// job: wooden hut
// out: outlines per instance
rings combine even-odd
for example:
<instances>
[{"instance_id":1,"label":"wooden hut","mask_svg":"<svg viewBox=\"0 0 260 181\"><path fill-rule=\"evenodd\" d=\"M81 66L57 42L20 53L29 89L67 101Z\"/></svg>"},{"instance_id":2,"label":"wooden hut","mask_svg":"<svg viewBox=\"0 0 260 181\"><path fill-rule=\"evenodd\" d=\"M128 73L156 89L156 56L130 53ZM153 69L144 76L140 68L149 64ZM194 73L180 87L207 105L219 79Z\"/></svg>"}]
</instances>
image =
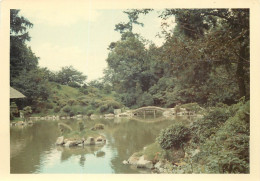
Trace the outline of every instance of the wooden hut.
<instances>
[{"instance_id":1,"label":"wooden hut","mask_svg":"<svg viewBox=\"0 0 260 181\"><path fill-rule=\"evenodd\" d=\"M22 94L22 93L15 89L11 87L10 88L10 103L11 101L10 107L10 111L11 115L16 116L16 117L19 116L19 111L17 106L15 102L14 103L14 99L24 98L27 97Z\"/></svg>"}]
</instances>

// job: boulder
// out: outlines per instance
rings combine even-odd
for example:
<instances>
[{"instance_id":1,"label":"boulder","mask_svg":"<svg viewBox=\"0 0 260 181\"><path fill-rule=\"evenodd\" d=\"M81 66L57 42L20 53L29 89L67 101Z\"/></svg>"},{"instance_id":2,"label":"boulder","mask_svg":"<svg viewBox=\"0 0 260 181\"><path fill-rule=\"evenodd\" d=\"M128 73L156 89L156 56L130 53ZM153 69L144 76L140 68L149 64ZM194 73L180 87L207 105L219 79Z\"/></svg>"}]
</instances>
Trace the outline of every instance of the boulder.
<instances>
[{"instance_id":1,"label":"boulder","mask_svg":"<svg viewBox=\"0 0 260 181\"><path fill-rule=\"evenodd\" d=\"M128 164L128 161L124 160L122 163L125 165Z\"/></svg>"},{"instance_id":2,"label":"boulder","mask_svg":"<svg viewBox=\"0 0 260 181\"><path fill-rule=\"evenodd\" d=\"M93 119L98 119L100 117L98 115L92 114L91 114L90 118Z\"/></svg>"},{"instance_id":3,"label":"boulder","mask_svg":"<svg viewBox=\"0 0 260 181\"><path fill-rule=\"evenodd\" d=\"M77 145L76 141L66 141L68 142L63 145L66 147L76 146Z\"/></svg>"},{"instance_id":4,"label":"boulder","mask_svg":"<svg viewBox=\"0 0 260 181\"><path fill-rule=\"evenodd\" d=\"M82 144L83 143L82 140L76 140L76 142L75 140L76 144Z\"/></svg>"},{"instance_id":5,"label":"boulder","mask_svg":"<svg viewBox=\"0 0 260 181\"><path fill-rule=\"evenodd\" d=\"M153 166L157 169L159 169L164 167L165 163L164 163L161 161L158 162Z\"/></svg>"},{"instance_id":6,"label":"boulder","mask_svg":"<svg viewBox=\"0 0 260 181\"><path fill-rule=\"evenodd\" d=\"M24 125L26 124L22 121L18 121L17 124L18 125Z\"/></svg>"},{"instance_id":7,"label":"boulder","mask_svg":"<svg viewBox=\"0 0 260 181\"><path fill-rule=\"evenodd\" d=\"M33 124L33 121L28 121L28 124Z\"/></svg>"},{"instance_id":8,"label":"boulder","mask_svg":"<svg viewBox=\"0 0 260 181\"><path fill-rule=\"evenodd\" d=\"M100 142L105 141L107 140L103 137L101 136L100 136L96 138L96 141Z\"/></svg>"},{"instance_id":9,"label":"boulder","mask_svg":"<svg viewBox=\"0 0 260 181\"><path fill-rule=\"evenodd\" d=\"M11 122L11 126L15 126L17 124L15 122Z\"/></svg>"},{"instance_id":10,"label":"boulder","mask_svg":"<svg viewBox=\"0 0 260 181\"><path fill-rule=\"evenodd\" d=\"M68 139L64 139L64 144L66 144L69 140Z\"/></svg>"},{"instance_id":11,"label":"boulder","mask_svg":"<svg viewBox=\"0 0 260 181\"><path fill-rule=\"evenodd\" d=\"M104 117L114 117L116 115L109 113L111 114L105 114Z\"/></svg>"},{"instance_id":12,"label":"boulder","mask_svg":"<svg viewBox=\"0 0 260 181\"><path fill-rule=\"evenodd\" d=\"M135 155L137 154L133 154L128 160L128 163L132 165L137 165L138 160L139 162L139 157L137 156Z\"/></svg>"},{"instance_id":13,"label":"boulder","mask_svg":"<svg viewBox=\"0 0 260 181\"><path fill-rule=\"evenodd\" d=\"M142 156L141 156L137 163L137 168L146 168L150 169L153 168L153 163L151 161L147 160L144 159L144 155Z\"/></svg>"},{"instance_id":14,"label":"boulder","mask_svg":"<svg viewBox=\"0 0 260 181\"><path fill-rule=\"evenodd\" d=\"M95 145L95 139L92 137L88 137L87 140L84 141L84 145Z\"/></svg>"},{"instance_id":15,"label":"boulder","mask_svg":"<svg viewBox=\"0 0 260 181\"><path fill-rule=\"evenodd\" d=\"M60 145L64 144L64 136L61 136L60 138L59 136L56 142L56 145Z\"/></svg>"},{"instance_id":16,"label":"boulder","mask_svg":"<svg viewBox=\"0 0 260 181\"><path fill-rule=\"evenodd\" d=\"M77 118L82 118L83 116L79 114L80 115L76 115Z\"/></svg>"},{"instance_id":17,"label":"boulder","mask_svg":"<svg viewBox=\"0 0 260 181\"><path fill-rule=\"evenodd\" d=\"M98 138L97 136L95 143L96 145L105 144L106 140L104 137L100 136Z\"/></svg>"}]
</instances>

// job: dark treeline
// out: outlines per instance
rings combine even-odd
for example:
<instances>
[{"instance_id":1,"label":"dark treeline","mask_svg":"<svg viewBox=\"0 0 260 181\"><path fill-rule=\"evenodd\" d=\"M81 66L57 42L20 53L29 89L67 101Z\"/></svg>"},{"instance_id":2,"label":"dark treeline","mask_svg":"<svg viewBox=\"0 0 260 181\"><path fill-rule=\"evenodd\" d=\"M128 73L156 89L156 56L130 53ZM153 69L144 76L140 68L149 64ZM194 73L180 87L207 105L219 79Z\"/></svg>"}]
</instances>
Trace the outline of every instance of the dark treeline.
<instances>
[{"instance_id":1,"label":"dark treeline","mask_svg":"<svg viewBox=\"0 0 260 181\"><path fill-rule=\"evenodd\" d=\"M149 43L139 35L133 32L133 25L145 26L138 20L139 16L149 13L152 9L132 10L123 11L128 15L129 22L117 24L115 30L121 34L121 40L111 43L108 48L109 54L106 60L108 64L105 74L101 81L94 81L89 84L99 89L114 90L117 94L117 100L129 108L151 105L166 107L173 107L179 103L185 103L196 102L203 106L213 106L220 102L230 104L236 103L242 97L249 98L249 9L166 9L160 12L159 18L166 20L171 17L175 17L176 25L163 23L162 30L164 26L172 27L172 31L161 31L161 36L165 38L164 44L159 47L152 43ZM10 37L10 74L11 86L13 86L29 97L25 100L30 104L35 104L35 102L47 100L50 93L49 82L56 82L63 85L67 85L78 88L83 86L86 87L85 81L87 77L72 67L64 67L58 72L52 72L46 68L41 68L37 65L39 59L25 43L31 40L27 30L33 26L31 22L25 18L18 15L19 10L11 10L10 15L11 20Z\"/></svg>"},{"instance_id":2,"label":"dark treeline","mask_svg":"<svg viewBox=\"0 0 260 181\"><path fill-rule=\"evenodd\" d=\"M212 106L219 102L230 104L236 103L242 97L249 99L249 9L167 9L161 12L160 19L166 19L175 16L176 27L171 32L161 31L166 41L163 45L158 47L152 43L145 49L146 41L139 35L134 33L132 30L133 25L144 25L138 21L138 15L149 13L150 9L144 10L129 10L125 11L129 18L129 22L117 24L115 30L121 32L121 40L111 43L109 47L110 52L107 59L108 67L105 73L105 79L111 83L115 91L119 93L120 99L123 104L129 107L139 107L147 105L153 105L167 107L172 107L179 103L185 103L196 102L201 105ZM164 24L163 26L171 27L174 24Z\"/></svg>"}]
</instances>

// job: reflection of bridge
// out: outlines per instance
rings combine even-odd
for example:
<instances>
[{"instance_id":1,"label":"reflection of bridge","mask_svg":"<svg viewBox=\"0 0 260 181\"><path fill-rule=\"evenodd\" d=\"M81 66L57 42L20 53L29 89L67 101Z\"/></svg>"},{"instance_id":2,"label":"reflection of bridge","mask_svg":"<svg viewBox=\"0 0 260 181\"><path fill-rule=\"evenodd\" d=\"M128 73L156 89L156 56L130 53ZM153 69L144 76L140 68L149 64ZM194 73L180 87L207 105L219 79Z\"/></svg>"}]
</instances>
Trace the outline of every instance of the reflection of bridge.
<instances>
[{"instance_id":1,"label":"reflection of bridge","mask_svg":"<svg viewBox=\"0 0 260 181\"><path fill-rule=\"evenodd\" d=\"M139 122L150 123L152 123L159 122L167 120L170 120L174 118L172 117L168 118L163 116L159 117L155 118L157 117L153 118L143 119L143 118L138 116L134 116L129 119L134 120Z\"/></svg>"}]
</instances>

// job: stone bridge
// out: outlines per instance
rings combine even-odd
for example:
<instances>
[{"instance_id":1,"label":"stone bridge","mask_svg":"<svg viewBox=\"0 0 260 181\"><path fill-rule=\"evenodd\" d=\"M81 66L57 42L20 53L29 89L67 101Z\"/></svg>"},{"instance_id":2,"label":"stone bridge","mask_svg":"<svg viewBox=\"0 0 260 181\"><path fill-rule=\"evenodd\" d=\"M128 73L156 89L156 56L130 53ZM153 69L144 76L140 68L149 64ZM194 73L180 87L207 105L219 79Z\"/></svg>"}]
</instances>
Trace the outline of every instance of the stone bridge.
<instances>
[{"instance_id":1,"label":"stone bridge","mask_svg":"<svg viewBox=\"0 0 260 181\"><path fill-rule=\"evenodd\" d=\"M155 119L156 117L156 113L160 112L164 117L181 116L196 116L195 112L193 111L188 111L184 108L180 108L176 114L176 112L175 108L164 108L153 106L148 106L146 107L142 107L137 109L131 110L129 110L123 113L120 113L116 114L116 117L126 117L143 116L144 118L149 114L154 116Z\"/></svg>"},{"instance_id":2,"label":"stone bridge","mask_svg":"<svg viewBox=\"0 0 260 181\"><path fill-rule=\"evenodd\" d=\"M170 110L170 108L164 108L153 106L146 106L148 107L143 107L133 110L131 110L132 117L133 116L134 116L142 114L144 117L144 119L146 115L149 114L153 114L154 116L155 118L156 116L156 114L157 112L161 112L163 114L165 112Z\"/></svg>"}]
</instances>

